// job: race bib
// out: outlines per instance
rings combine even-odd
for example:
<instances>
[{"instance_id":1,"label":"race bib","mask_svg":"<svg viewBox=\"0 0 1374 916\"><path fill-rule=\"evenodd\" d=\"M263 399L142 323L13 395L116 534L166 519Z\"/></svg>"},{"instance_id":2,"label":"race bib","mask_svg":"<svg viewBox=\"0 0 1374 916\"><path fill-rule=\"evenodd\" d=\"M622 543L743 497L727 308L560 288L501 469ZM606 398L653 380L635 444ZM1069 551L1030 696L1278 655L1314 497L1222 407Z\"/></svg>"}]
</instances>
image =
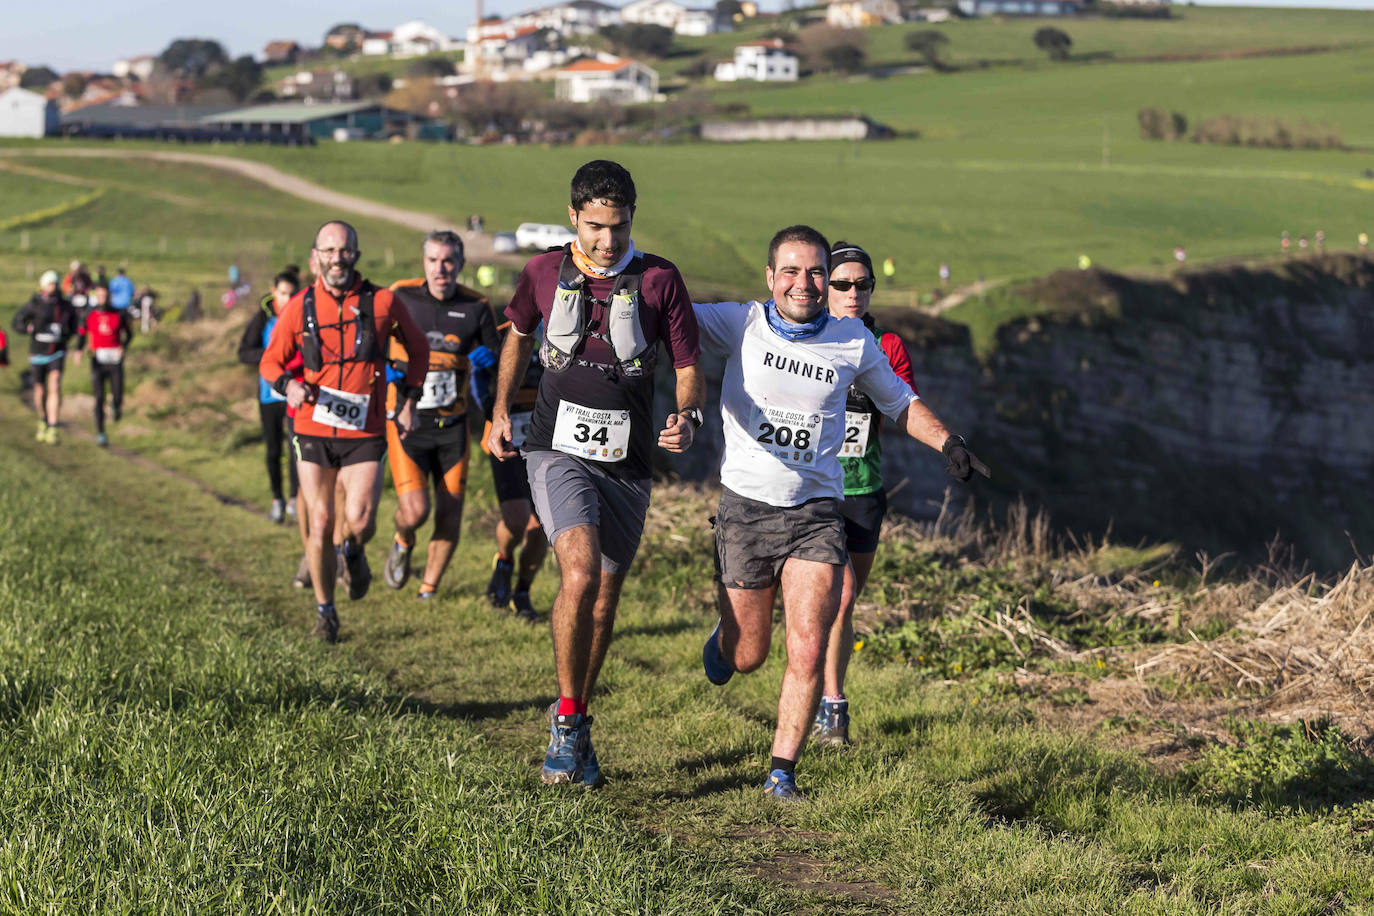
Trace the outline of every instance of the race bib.
<instances>
[{"instance_id":1,"label":"race bib","mask_svg":"<svg viewBox=\"0 0 1374 916\"><path fill-rule=\"evenodd\" d=\"M429 370L426 375L423 384L423 393L416 406L421 410L433 410L452 406L457 400L458 396L456 372L452 370Z\"/></svg>"},{"instance_id":2,"label":"race bib","mask_svg":"<svg viewBox=\"0 0 1374 916\"><path fill-rule=\"evenodd\" d=\"M369 411L370 395L349 393L321 386L312 416L315 422L341 429L360 431L365 427Z\"/></svg>"},{"instance_id":3,"label":"race bib","mask_svg":"<svg viewBox=\"0 0 1374 916\"><path fill-rule=\"evenodd\" d=\"M521 448L527 439L532 420L532 412L524 412L510 415L511 433L510 438L511 446L514 450Z\"/></svg>"},{"instance_id":4,"label":"race bib","mask_svg":"<svg viewBox=\"0 0 1374 916\"><path fill-rule=\"evenodd\" d=\"M34 340L41 343L51 343L59 341L62 335L62 326L58 323L50 323L45 330L37 331L34 335Z\"/></svg>"},{"instance_id":5,"label":"race bib","mask_svg":"<svg viewBox=\"0 0 1374 916\"><path fill-rule=\"evenodd\" d=\"M94 349L94 357L96 362L103 365L116 365L123 361L124 351L122 347L103 347Z\"/></svg>"},{"instance_id":6,"label":"race bib","mask_svg":"<svg viewBox=\"0 0 1374 916\"><path fill-rule=\"evenodd\" d=\"M787 465L795 467L814 467L817 460L822 423L821 414L781 409L768 406L756 406L753 413L751 432L759 444L769 453Z\"/></svg>"},{"instance_id":7,"label":"race bib","mask_svg":"<svg viewBox=\"0 0 1374 916\"><path fill-rule=\"evenodd\" d=\"M71 298L72 305L76 308L84 308L88 302L88 298L83 294L78 293L73 295Z\"/></svg>"},{"instance_id":8,"label":"race bib","mask_svg":"<svg viewBox=\"0 0 1374 916\"><path fill-rule=\"evenodd\" d=\"M629 411L616 409L594 409L561 400L551 445L555 449L574 456L602 462L615 462L624 459L627 455L631 424Z\"/></svg>"},{"instance_id":9,"label":"race bib","mask_svg":"<svg viewBox=\"0 0 1374 916\"><path fill-rule=\"evenodd\" d=\"M865 412L846 411L845 418L845 436L839 454L840 458L854 458L866 456L868 448L869 433L871 426L872 414Z\"/></svg>"}]
</instances>

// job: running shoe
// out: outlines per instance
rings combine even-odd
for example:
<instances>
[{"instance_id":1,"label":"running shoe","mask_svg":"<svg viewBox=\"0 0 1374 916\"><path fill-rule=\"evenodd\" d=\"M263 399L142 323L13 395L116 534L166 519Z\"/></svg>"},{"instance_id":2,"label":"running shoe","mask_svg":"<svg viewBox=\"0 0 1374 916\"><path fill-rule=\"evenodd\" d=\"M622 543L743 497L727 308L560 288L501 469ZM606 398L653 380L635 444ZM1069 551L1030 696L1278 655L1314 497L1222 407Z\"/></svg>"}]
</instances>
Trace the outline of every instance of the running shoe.
<instances>
[{"instance_id":1,"label":"running shoe","mask_svg":"<svg viewBox=\"0 0 1374 916\"><path fill-rule=\"evenodd\" d=\"M557 715L550 729L551 738L541 773L541 781L549 785L578 782L584 778L584 762L587 755L591 717L580 714Z\"/></svg>"},{"instance_id":2,"label":"running shoe","mask_svg":"<svg viewBox=\"0 0 1374 916\"><path fill-rule=\"evenodd\" d=\"M311 635L329 644L334 644L338 641L339 620L335 609L331 606L317 607L317 617Z\"/></svg>"},{"instance_id":3,"label":"running shoe","mask_svg":"<svg viewBox=\"0 0 1374 916\"><path fill-rule=\"evenodd\" d=\"M372 576L363 546L359 546L351 551L345 548L343 552L343 557L347 573L348 594L351 600L361 600L369 592Z\"/></svg>"},{"instance_id":4,"label":"running shoe","mask_svg":"<svg viewBox=\"0 0 1374 916\"><path fill-rule=\"evenodd\" d=\"M847 699L831 701L822 699L811 729L811 737L820 744L836 746L850 746L849 731L849 705Z\"/></svg>"},{"instance_id":5,"label":"running shoe","mask_svg":"<svg viewBox=\"0 0 1374 916\"><path fill-rule=\"evenodd\" d=\"M437 586L432 586L422 583L418 591L416 596L418 600L429 600L434 598L437 594Z\"/></svg>"},{"instance_id":6,"label":"running shoe","mask_svg":"<svg viewBox=\"0 0 1374 916\"><path fill-rule=\"evenodd\" d=\"M283 499L273 499L269 512L269 520L273 523L282 523L285 513L285 504Z\"/></svg>"},{"instance_id":7,"label":"running shoe","mask_svg":"<svg viewBox=\"0 0 1374 916\"><path fill-rule=\"evenodd\" d=\"M718 687L728 683L735 670L723 656L720 644L720 636L722 624L719 622L703 646L703 665L707 679Z\"/></svg>"},{"instance_id":8,"label":"running shoe","mask_svg":"<svg viewBox=\"0 0 1374 916\"><path fill-rule=\"evenodd\" d=\"M288 518L295 519L297 516L296 499L294 496L286 501L285 513Z\"/></svg>"},{"instance_id":9,"label":"running shoe","mask_svg":"<svg viewBox=\"0 0 1374 916\"><path fill-rule=\"evenodd\" d=\"M60 443L60 435L57 426L48 426L45 433L43 441L51 445L56 445Z\"/></svg>"},{"instance_id":10,"label":"running shoe","mask_svg":"<svg viewBox=\"0 0 1374 916\"><path fill-rule=\"evenodd\" d=\"M414 544L407 546L394 538L384 569L384 580L390 588L398 590L404 586L410 575L410 559Z\"/></svg>"},{"instance_id":11,"label":"running shoe","mask_svg":"<svg viewBox=\"0 0 1374 916\"><path fill-rule=\"evenodd\" d=\"M540 619L538 612L533 608L528 591L518 591L512 593L509 607L517 617L530 623L537 623Z\"/></svg>"},{"instance_id":12,"label":"running shoe","mask_svg":"<svg viewBox=\"0 0 1374 916\"><path fill-rule=\"evenodd\" d=\"M600 787L604 781L596 754L590 739L590 734L588 730L582 762L582 785L586 788L591 789ZM586 725L590 726L593 717L588 716Z\"/></svg>"},{"instance_id":13,"label":"running shoe","mask_svg":"<svg viewBox=\"0 0 1374 916\"><path fill-rule=\"evenodd\" d=\"M43 420L38 420L36 430L35 441L40 442L46 441L47 425Z\"/></svg>"},{"instance_id":14,"label":"running shoe","mask_svg":"<svg viewBox=\"0 0 1374 916\"><path fill-rule=\"evenodd\" d=\"M768 777L763 790L764 796L782 802L791 803L805 801L804 797L796 786L794 774L781 769L773 769Z\"/></svg>"},{"instance_id":15,"label":"running shoe","mask_svg":"<svg viewBox=\"0 0 1374 916\"><path fill-rule=\"evenodd\" d=\"M311 587L312 582L308 564L305 556L302 556L296 573L292 580L292 584L295 588L302 589Z\"/></svg>"},{"instance_id":16,"label":"running shoe","mask_svg":"<svg viewBox=\"0 0 1374 916\"><path fill-rule=\"evenodd\" d=\"M503 560L498 554L494 559L493 566L493 572L488 584L486 593L492 605L498 608L504 608L510 603L512 596L511 579L514 568L512 560Z\"/></svg>"},{"instance_id":17,"label":"running shoe","mask_svg":"<svg viewBox=\"0 0 1374 916\"><path fill-rule=\"evenodd\" d=\"M97 435L96 442L99 447L108 447L109 443L108 437L103 431Z\"/></svg>"}]
</instances>

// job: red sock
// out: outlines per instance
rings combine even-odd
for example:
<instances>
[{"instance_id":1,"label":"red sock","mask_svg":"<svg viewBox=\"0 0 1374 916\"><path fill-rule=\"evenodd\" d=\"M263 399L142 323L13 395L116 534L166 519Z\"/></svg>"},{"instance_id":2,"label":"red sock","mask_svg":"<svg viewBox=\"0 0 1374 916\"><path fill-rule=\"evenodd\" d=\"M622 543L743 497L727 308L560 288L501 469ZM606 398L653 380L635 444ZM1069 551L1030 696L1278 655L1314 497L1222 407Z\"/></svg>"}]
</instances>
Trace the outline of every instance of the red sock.
<instances>
[{"instance_id":1,"label":"red sock","mask_svg":"<svg viewBox=\"0 0 1374 916\"><path fill-rule=\"evenodd\" d=\"M567 697L560 697L557 711L557 715L585 714L587 710L587 706L586 702L578 699Z\"/></svg>"}]
</instances>

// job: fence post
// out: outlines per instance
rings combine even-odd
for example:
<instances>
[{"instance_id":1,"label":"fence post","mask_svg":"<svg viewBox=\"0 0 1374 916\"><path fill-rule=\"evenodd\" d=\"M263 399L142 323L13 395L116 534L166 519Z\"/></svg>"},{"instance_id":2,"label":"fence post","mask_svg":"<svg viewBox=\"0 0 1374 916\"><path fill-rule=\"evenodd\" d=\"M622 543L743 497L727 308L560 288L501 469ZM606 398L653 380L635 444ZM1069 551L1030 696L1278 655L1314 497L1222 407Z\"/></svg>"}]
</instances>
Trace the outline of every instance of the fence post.
<instances>
[{"instance_id":1,"label":"fence post","mask_svg":"<svg viewBox=\"0 0 1374 916\"><path fill-rule=\"evenodd\" d=\"M22 230L20 238L20 250L25 251L29 250L30 244L30 236L28 230Z\"/></svg>"}]
</instances>

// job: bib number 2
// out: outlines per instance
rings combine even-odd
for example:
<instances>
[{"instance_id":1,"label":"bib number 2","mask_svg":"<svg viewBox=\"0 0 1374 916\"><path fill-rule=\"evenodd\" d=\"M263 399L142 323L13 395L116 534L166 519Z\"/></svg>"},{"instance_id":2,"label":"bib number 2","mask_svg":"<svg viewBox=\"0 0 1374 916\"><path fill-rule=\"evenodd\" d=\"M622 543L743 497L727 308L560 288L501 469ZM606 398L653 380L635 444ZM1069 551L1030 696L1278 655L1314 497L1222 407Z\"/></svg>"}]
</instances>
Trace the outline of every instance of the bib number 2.
<instances>
[{"instance_id":1,"label":"bib number 2","mask_svg":"<svg viewBox=\"0 0 1374 916\"><path fill-rule=\"evenodd\" d=\"M872 415L865 412L847 411L845 415L846 420L845 435L839 454L840 458L853 458L862 457L867 454L872 420Z\"/></svg>"}]
</instances>

